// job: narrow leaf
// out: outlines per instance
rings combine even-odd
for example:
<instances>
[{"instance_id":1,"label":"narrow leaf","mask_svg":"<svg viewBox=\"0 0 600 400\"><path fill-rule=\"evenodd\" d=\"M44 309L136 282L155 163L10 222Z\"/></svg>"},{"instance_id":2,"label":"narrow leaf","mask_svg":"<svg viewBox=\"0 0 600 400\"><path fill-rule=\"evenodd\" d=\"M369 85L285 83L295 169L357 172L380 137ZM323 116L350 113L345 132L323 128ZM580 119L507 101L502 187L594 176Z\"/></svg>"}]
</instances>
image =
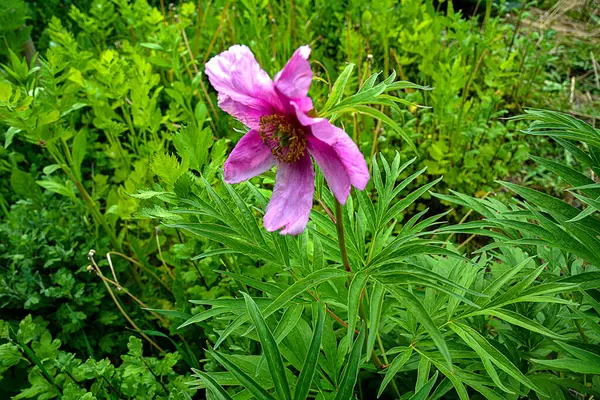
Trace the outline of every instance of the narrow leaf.
<instances>
[{"instance_id":1,"label":"narrow leaf","mask_svg":"<svg viewBox=\"0 0 600 400\"><path fill-rule=\"evenodd\" d=\"M264 389L251 377L242 370L224 355L217 352L212 349L208 349L208 351L213 357L218 362L237 378L240 384L253 394L258 400L275 400L275 398Z\"/></svg>"},{"instance_id":2,"label":"narrow leaf","mask_svg":"<svg viewBox=\"0 0 600 400\"><path fill-rule=\"evenodd\" d=\"M315 374L317 370L317 366L323 334L323 329L325 317L324 311L322 307L318 307L318 314L317 323L314 330L311 342L296 385L294 396L294 400L305 400L307 397Z\"/></svg>"},{"instance_id":3,"label":"narrow leaf","mask_svg":"<svg viewBox=\"0 0 600 400\"><path fill-rule=\"evenodd\" d=\"M358 314L362 294L368 280L368 274L364 271L359 271L353 278L348 291L348 329L347 327L348 335L348 343L352 343L354 336L354 331Z\"/></svg>"},{"instance_id":4,"label":"narrow leaf","mask_svg":"<svg viewBox=\"0 0 600 400\"><path fill-rule=\"evenodd\" d=\"M271 332L266 323L264 318L254 300L246 293L242 293L246 302L247 311L254 324L262 346L263 351L266 357L268 367L279 398L286 400L291 400L291 395L287 380L285 373L286 370L276 342Z\"/></svg>"},{"instance_id":5,"label":"narrow leaf","mask_svg":"<svg viewBox=\"0 0 600 400\"><path fill-rule=\"evenodd\" d=\"M426 329L447 363L451 371L452 369L451 357L446 343L441 333L429 314L418 299L411 293L400 287L392 287L386 284L386 289L411 312L417 317L419 321Z\"/></svg>"},{"instance_id":6,"label":"narrow leaf","mask_svg":"<svg viewBox=\"0 0 600 400\"><path fill-rule=\"evenodd\" d=\"M343 372L341 382L336 395L335 400L344 400L351 399L353 395L354 387L356 384L357 379L362 356L362 350L365 338L365 326L361 330L359 335L353 345L346 367Z\"/></svg>"}]
</instances>

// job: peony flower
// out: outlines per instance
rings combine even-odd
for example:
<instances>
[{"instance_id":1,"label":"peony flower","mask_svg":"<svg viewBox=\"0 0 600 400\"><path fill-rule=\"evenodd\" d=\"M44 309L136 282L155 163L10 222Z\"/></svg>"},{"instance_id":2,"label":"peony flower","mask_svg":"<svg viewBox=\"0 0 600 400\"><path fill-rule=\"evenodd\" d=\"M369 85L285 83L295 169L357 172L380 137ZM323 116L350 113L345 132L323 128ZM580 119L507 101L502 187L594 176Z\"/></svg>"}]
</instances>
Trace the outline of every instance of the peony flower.
<instances>
[{"instance_id":1,"label":"peony flower","mask_svg":"<svg viewBox=\"0 0 600 400\"><path fill-rule=\"evenodd\" d=\"M295 235L304 232L313 203L314 183L314 171L310 155L319 166L328 184L338 201L344 205L352 186L363 191L369 180L368 169L364 157L356 145L344 131L323 118L314 118L308 114L313 108L312 99L307 96L313 74L308 59L311 50L309 46L300 47L273 80L260 66L249 48L242 45L235 45L206 62L205 71L213 87L217 90L219 107L243 123L250 129L241 139L224 164L224 179L226 183L239 183L267 171L277 164L275 187L264 217L264 226L269 231L281 230L281 234Z\"/></svg>"}]
</instances>

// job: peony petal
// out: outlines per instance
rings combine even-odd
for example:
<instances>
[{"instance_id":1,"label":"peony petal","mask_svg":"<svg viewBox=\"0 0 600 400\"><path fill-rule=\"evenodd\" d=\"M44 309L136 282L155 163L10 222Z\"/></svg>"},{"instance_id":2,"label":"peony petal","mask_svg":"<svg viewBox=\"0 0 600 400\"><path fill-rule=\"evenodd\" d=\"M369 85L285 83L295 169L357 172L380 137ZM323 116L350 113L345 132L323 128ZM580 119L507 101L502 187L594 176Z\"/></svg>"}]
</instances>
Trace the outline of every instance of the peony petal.
<instances>
[{"instance_id":1,"label":"peony petal","mask_svg":"<svg viewBox=\"0 0 600 400\"><path fill-rule=\"evenodd\" d=\"M351 183L345 166L333 147L323 142L311 135L308 138L308 148L315 161L320 168L326 180L328 185L337 199L341 204L345 204L347 198L350 192Z\"/></svg>"},{"instance_id":2,"label":"peony petal","mask_svg":"<svg viewBox=\"0 0 600 400\"><path fill-rule=\"evenodd\" d=\"M269 115L283 112L283 107L272 81L268 74L261 68L250 49L246 46L240 45L234 45L227 50L214 57L205 64L205 71L212 85L219 94L219 106L223 105L224 110L244 123L256 121L256 116ZM250 128L258 128L257 124L253 124Z\"/></svg>"},{"instance_id":3,"label":"peony petal","mask_svg":"<svg viewBox=\"0 0 600 400\"><path fill-rule=\"evenodd\" d=\"M249 179L271 169L275 164L275 160L269 148L263 142L257 130L249 130L240 140L229 156L224 165L224 179L226 183L238 183Z\"/></svg>"},{"instance_id":4,"label":"peony petal","mask_svg":"<svg viewBox=\"0 0 600 400\"><path fill-rule=\"evenodd\" d=\"M312 79L312 72L308 58L311 51L310 46L306 45L298 48L282 70L274 76L275 86L280 93L290 99L297 99L306 98Z\"/></svg>"},{"instance_id":5,"label":"peony petal","mask_svg":"<svg viewBox=\"0 0 600 400\"><path fill-rule=\"evenodd\" d=\"M327 120L324 118L314 118L307 115L307 113L311 109L306 110L306 106L299 101L290 101L290 103L293 107L295 111L298 121L304 126L310 126Z\"/></svg>"},{"instance_id":6,"label":"peony petal","mask_svg":"<svg viewBox=\"0 0 600 400\"><path fill-rule=\"evenodd\" d=\"M360 190L364 190L369 180L369 173L367 165L363 155L358 147L346 133L341 129L333 125L326 120L310 125L312 135L322 143L331 147L331 151L325 152L321 151L321 154L314 158L320 166L325 164L325 168L321 167L329 185L340 202L344 202L347 196L343 196L344 192L342 190L344 182L331 184L331 181L341 176L338 161L335 161L331 158L334 153L345 170L349 180L350 184ZM326 161L319 162L318 156L322 158L328 157ZM322 150L323 146L319 146L316 151ZM329 171L330 177L327 176L325 170ZM310 143L314 145L315 141L313 139ZM340 196L334 191L339 190Z\"/></svg>"},{"instance_id":7,"label":"peony petal","mask_svg":"<svg viewBox=\"0 0 600 400\"><path fill-rule=\"evenodd\" d=\"M307 225L313 202L314 182L314 171L310 157L307 152L297 163L279 163L277 170L275 187L264 217L264 226L270 232L282 229L280 233L284 234L296 235L302 233Z\"/></svg>"},{"instance_id":8,"label":"peony petal","mask_svg":"<svg viewBox=\"0 0 600 400\"><path fill-rule=\"evenodd\" d=\"M237 119L249 128L255 129L259 129L261 116L266 115L265 110L253 108L252 106L247 106L239 102L234 101L228 96L220 93L218 96L218 105L221 109Z\"/></svg>"}]
</instances>

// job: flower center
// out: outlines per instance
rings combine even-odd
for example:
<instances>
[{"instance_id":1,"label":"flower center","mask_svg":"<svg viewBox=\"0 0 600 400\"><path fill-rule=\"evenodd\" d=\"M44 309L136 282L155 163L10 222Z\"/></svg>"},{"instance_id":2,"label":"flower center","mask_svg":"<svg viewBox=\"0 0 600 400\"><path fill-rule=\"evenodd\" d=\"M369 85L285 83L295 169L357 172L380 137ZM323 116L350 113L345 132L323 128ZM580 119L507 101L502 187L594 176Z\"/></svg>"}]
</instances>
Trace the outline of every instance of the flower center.
<instances>
[{"instance_id":1,"label":"flower center","mask_svg":"<svg viewBox=\"0 0 600 400\"><path fill-rule=\"evenodd\" d=\"M270 115L260 117L260 128L259 133L263 141L271 150L274 157L281 162L288 163L293 163L298 161L303 156L307 144L307 140L302 129L296 127L290 123L284 116L278 115Z\"/></svg>"}]
</instances>

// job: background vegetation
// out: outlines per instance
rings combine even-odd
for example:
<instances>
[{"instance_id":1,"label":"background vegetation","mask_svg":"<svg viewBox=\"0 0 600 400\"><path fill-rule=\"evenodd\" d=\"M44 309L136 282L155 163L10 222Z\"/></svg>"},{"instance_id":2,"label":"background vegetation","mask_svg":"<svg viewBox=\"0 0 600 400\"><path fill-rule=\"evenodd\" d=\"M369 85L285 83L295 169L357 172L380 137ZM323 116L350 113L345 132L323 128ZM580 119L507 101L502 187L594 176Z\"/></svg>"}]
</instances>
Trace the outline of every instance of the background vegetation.
<instances>
[{"instance_id":1,"label":"background vegetation","mask_svg":"<svg viewBox=\"0 0 600 400\"><path fill-rule=\"evenodd\" d=\"M222 0L172 3L140 0L40 1L4 0L0 6L0 212L0 398L120 399L125 398L278 398L551 399L600 397L600 291L598 244L600 197L600 132L595 128L600 91L599 72L598 6L594 1L524 2L436 2L417 0L363 2ZM245 129L217 108L215 95L202 71L206 60L237 42L249 45L266 72L275 74L299 45L311 44L314 78L310 93L318 110L348 132L367 158L373 176L366 192L354 192L342 213L334 217L335 203L321 176L317 177L316 201L308 231L295 239L265 232L260 221L274 181L272 171L236 187L222 183L222 163ZM350 273L344 269L336 227L343 220Z\"/></svg>"}]
</instances>

